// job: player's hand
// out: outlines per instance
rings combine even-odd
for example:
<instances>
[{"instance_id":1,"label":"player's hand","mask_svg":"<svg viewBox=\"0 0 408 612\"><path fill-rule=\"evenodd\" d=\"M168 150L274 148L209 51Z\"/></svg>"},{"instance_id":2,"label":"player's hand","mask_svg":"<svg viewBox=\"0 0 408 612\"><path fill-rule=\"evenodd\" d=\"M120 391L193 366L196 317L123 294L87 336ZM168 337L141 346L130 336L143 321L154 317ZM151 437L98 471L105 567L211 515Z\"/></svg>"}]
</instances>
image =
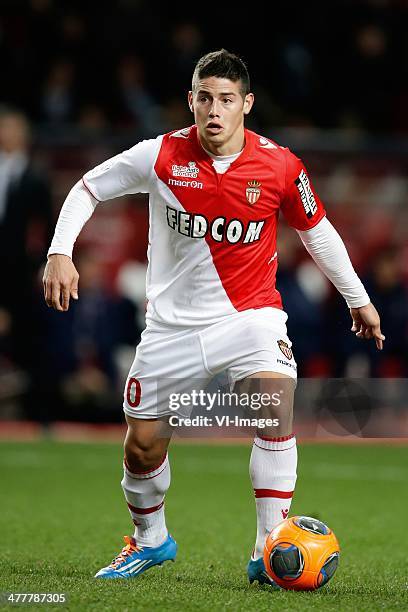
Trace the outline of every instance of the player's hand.
<instances>
[{"instance_id":1,"label":"player's hand","mask_svg":"<svg viewBox=\"0 0 408 612\"><path fill-rule=\"evenodd\" d=\"M70 296L77 301L78 297L78 285L79 275L70 257L60 254L54 254L49 256L44 272L43 279L44 297L48 306L60 311L67 311L69 307Z\"/></svg>"},{"instance_id":2,"label":"player's hand","mask_svg":"<svg viewBox=\"0 0 408 612\"><path fill-rule=\"evenodd\" d=\"M350 308L351 316L353 320L353 324L351 331L356 333L356 336L361 339L369 339L374 338L378 349L382 350L385 337L381 331L379 314L371 302L367 305L359 308Z\"/></svg>"}]
</instances>

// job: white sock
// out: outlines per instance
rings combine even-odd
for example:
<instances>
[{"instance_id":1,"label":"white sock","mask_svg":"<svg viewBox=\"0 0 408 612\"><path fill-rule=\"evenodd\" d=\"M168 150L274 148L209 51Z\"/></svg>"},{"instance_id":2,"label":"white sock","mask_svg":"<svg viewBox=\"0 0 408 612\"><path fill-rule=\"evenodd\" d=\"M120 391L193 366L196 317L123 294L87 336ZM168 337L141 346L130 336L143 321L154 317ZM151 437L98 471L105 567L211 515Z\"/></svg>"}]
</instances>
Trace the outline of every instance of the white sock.
<instances>
[{"instance_id":1,"label":"white sock","mask_svg":"<svg viewBox=\"0 0 408 612\"><path fill-rule=\"evenodd\" d=\"M279 438L255 437L250 460L250 476L255 496L257 519L257 534L255 547L252 558L257 559L263 556L263 550L267 535L276 525L288 516L296 481L297 455L296 439L293 433L292 435Z\"/></svg>"},{"instance_id":2,"label":"white sock","mask_svg":"<svg viewBox=\"0 0 408 612\"><path fill-rule=\"evenodd\" d=\"M138 545L152 547L160 546L167 537L168 533L165 522L164 505L164 497L170 485L170 465L166 454L160 464L147 472L132 473L124 462L124 476L121 483L132 519L135 526L134 537Z\"/></svg>"}]
</instances>

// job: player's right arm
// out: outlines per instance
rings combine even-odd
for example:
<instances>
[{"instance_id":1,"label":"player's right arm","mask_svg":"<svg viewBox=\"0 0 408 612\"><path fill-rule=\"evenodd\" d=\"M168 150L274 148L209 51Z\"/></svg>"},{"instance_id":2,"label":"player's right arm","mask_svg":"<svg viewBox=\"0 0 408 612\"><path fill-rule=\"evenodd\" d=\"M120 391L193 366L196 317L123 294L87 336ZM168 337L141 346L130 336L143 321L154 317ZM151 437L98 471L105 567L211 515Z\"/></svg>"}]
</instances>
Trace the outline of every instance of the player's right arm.
<instances>
[{"instance_id":1,"label":"player's right arm","mask_svg":"<svg viewBox=\"0 0 408 612\"><path fill-rule=\"evenodd\" d=\"M127 194L150 192L150 185L153 174L154 164L160 149L162 136L152 140L142 141L130 149L108 160L86 173L82 179L76 183L69 193L61 209L54 235L48 254L48 258L43 277L44 297L48 306L60 311L68 311L70 298L78 299L78 286L79 276L72 260L72 255L74 244L81 230L93 213L98 203Z\"/></svg>"}]
</instances>

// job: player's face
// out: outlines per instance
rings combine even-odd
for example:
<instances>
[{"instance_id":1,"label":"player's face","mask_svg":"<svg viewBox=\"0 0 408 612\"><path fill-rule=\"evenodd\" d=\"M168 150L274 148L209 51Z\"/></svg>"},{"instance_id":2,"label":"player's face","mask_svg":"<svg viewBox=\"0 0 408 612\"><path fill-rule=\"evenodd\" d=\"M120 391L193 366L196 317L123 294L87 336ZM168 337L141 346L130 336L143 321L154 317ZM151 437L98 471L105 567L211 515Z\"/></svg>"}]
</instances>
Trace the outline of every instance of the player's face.
<instances>
[{"instance_id":1,"label":"player's face","mask_svg":"<svg viewBox=\"0 0 408 612\"><path fill-rule=\"evenodd\" d=\"M254 97L252 93L243 96L241 89L241 81L235 82L225 78L209 77L197 82L194 91L189 92L189 105L194 114L196 124L198 128L201 144L215 154L226 155L232 154L241 150L244 143L244 116L249 113L253 105Z\"/></svg>"}]
</instances>

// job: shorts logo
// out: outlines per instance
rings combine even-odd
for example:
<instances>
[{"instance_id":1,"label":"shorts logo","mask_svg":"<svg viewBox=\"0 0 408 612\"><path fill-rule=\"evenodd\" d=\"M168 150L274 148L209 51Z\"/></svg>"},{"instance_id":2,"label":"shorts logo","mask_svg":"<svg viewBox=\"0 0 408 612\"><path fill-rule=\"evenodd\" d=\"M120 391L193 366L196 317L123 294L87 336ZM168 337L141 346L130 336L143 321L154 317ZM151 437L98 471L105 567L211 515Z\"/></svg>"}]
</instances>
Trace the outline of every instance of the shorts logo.
<instances>
[{"instance_id":1,"label":"shorts logo","mask_svg":"<svg viewBox=\"0 0 408 612\"><path fill-rule=\"evenodd\" d=\"M246 189L246 198L248 202L252 205L256 203L260 197L261 191L260 186L261 188L261 184L260 182L256 180L251 180L253 181L248 181L248 186Z\"/></svg>"},{"instance_id":2,"label":"shorts logo","mask_svg":"<svg viewBox=\"0 0 408 612\"><path fill-rule=\"evenodd\" d=\"M281 351L285 356L285 357L290 360L294 357L293 356L292 350L286 342L282 340L278 340L277 343Z\"/></svg>"},{"instance_id":3,"label":"shorts logo","mask_svg":"<svg viewBox=\"0 0 408 612\"><path fill-rule=\"evenodd\" d=\"M314 195L311 189L309 179L307 175L303 169L302 169L298 177L295 181L295 183L299 192L304 209L307 217L310 218L317 212L317 206Z\"/></svg>"},{"instance_id":4,"label":"shorts logo","mask_svg":"<svg viewBox=\"0 0 408 612\"><path fill-rule=\"evenodd\" d=\"M194 161L190 161L187 166L172 164L172 172L173 176L178 177L192 178L194 179L198 177L199 169Z\"/></svg>"}]
</instances>

